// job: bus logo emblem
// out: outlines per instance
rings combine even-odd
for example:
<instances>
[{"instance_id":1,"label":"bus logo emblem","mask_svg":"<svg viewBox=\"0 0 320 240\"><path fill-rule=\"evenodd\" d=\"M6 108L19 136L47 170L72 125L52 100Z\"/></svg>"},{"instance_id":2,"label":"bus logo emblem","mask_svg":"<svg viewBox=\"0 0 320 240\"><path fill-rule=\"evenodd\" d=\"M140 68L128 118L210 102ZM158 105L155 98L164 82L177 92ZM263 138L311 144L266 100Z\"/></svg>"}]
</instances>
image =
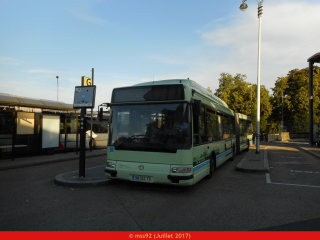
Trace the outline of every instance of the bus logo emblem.
<instances>
[{"instance_id":1,"label":"bus logo emblem","mask_svg":"<svg viewBox=\"0 0 320 240\"><path fill-rule=\"evenodd\" d=\"M142 164L137 167L141 170L144 170L144 165Z\"/></svg>"}]
</instances>

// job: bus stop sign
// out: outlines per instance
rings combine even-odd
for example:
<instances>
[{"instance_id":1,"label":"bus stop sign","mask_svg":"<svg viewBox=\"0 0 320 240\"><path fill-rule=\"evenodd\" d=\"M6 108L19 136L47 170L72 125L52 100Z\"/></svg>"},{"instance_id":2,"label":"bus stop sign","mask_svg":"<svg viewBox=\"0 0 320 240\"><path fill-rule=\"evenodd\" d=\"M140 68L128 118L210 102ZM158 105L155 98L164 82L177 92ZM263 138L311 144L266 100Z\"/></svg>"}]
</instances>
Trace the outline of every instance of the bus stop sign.
<instances>
[{"instance_id":1,"label":"bus stop sign","mask_svg":"<svg viewBox=\"0 0 320 240\"><path fill-rule=\"evenodd\" d=\"M75 87L74 100L73 107L76 108L94 108L95 104L95 100L96 86L94 85L90 86L77 86Z\"/></svg>"}]
</instances>

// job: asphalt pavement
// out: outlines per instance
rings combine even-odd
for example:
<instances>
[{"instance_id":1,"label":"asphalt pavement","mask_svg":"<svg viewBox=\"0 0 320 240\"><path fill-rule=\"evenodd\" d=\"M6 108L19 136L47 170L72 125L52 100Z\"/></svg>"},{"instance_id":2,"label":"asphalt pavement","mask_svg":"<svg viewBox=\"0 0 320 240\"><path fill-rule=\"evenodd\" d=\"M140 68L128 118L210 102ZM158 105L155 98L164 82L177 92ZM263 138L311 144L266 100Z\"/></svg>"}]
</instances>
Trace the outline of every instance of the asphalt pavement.
<instances>
[{"instance_id":1,"label":"asphalt pavement","mask_svg":"<svg viewBox=\"0 0 320 240\"><path fill-rule=\"evenodd\" d=\"M256 160L255 149L254 145L248 152L242 152L236 155L234 161L228 161L216 170L210 180L203 180L192 186L183 188L175 186L155 184L147 184L125 181L112 181L110 185L98 187L100 183L94 183L99 176L104 177L104 167L106 156L87 158L107 153L105 150L86 151L86 174L84 179L78 179L78 155L74 152L21 158L0 160L1 195L0 202L1 207L0 229L7 231L73 231L165 231L246 231L250 230L271 231L287 230L304 231L319 231L319 225L320 207L317 203L320 198L319 183L320 165L319 158L310 154L319 154L320 148L316 147L310 147L307 142L261 142L261 152L259 158L264 155L266 150L270 167L270 173L261 172L242 172L236 171L236 167L243 159ZM59 182L65 183L69 179L66 186L58 186L53 180L61 175L67 177ZM16 169L3 170L4 166ZM34 167L30 164L45 164ZM85 181L89 187L83 188Z\"/></svg>"},{"instance_id":2,"label":"asphalt pavement","mask_svg":"<svg viewBox=\"0 0 320 240\"><path fill-rule=\"evenodd\" d=\"M303 139L294 141L280 142L279 141L271 143L261 142L260 145L260 150L258 153L255 145L251 146L246 154L236 166L236 170L244 172L269 172L269 165L267 153L268 144L291 143L296 143L298 149L306 152L320 159L320 148L317 146L311 146ZM93 187L111 184L114 180L106 178L104 171L106 165L102 165L85 169L85 177L79 177L79 171L68 172L57 175L54 180L57 185L76 187ZM79 155L74 152L69 152L67 153L58 153L51 155L45 155L17 158L13 161L10 159L0 159L0 170L4 170L16 168L26 167L57 162L79 159ZM97 149L99 150L86 151L86 158L88 158L107 155L107 149Z\"/></svg>"},{"instance_id":3,"label":"asphalt pavement","mask_svg":"<svg viewBox=\"0 0 320 240\"><path fill-rule=\"evenodd\" d=\"M257 149L255 145L251 146L250 147L248 152L241 160L236 166L236 170L244 172L268 172L270 171L268 158L267 151L268 145L273 144L271 145L282 143L282 144L291 143L295 143L298 149L306 152L320 159L320 149L317 145L311 146L310 147L306 139L294 139L296 140L282 141L284 142L277 141L268 143L264 141L260 142L260 151L257 151Z\"/></svg>"},{"instance_id":4,"label":"asphalt pavement","mask_svg":"<svg viewBox=\"0 0 320 240\"><path fill-rule=\"evenodd\" d=\"M54 180L57 185L67 186L74 187L93 187L97 186L106 185L114 180L107 179L104 172L105 165L95 167L87 168L85 170L85 177L79 177L79 171L74 171L60 174L56 176ZM68 152L66 153L63 152L50 155L42 155L23 157L16 157L13 162L10 157L10 159L0 159L0 170L5 170L17 168L27 167L58 162L68 161L73 160L79 159L79 153L73 152ZM86 150L85 155L85 159L89 158L107 155L107 149L98 149L96 150Z\"/></svg>"}]
</instances>

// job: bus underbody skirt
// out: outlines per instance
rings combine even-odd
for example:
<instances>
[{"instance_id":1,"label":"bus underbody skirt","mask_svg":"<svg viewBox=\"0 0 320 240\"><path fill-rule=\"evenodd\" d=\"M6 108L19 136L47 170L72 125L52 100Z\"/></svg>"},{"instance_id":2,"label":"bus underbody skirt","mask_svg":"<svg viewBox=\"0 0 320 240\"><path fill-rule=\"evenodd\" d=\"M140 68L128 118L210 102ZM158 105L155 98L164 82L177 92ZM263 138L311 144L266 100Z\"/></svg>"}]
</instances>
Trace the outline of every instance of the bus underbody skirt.
<instances>
[{"instance_id":1,"label":"bus underbody skirt","mask_svg":"<svg viewBox=\"0 0 320 240\"><path fill-rule=\"evenodd\" d=\"M105 169L105 172L111 174L111 177L116 177L117 176L117 172L118 171L114 170Z\"/></svg>"},{"instance_id":2,"label":"bus underbody skirt","mask_svg":"<svg viewBox=\"0 0 320 240\"><path fill-rule=\"evenodd\" d=\"M188 180L193 178L193 175L185 176L178 176L168 175L168 179L172 180L172 183L179 183L179 180Z\"/></svg>"}]
</instances>

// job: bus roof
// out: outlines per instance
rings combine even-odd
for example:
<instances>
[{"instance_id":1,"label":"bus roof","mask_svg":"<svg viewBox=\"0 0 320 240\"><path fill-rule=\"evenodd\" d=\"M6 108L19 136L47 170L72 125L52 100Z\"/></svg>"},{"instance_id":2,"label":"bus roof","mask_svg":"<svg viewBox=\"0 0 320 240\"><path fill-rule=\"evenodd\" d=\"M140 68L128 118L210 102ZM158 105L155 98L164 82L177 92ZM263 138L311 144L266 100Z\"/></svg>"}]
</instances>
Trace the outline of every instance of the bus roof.
<instances>
[{"instance_id":1,"label":"bus roof","mask_svg":"<svg viewBox=\"0 0 320 240\"><path fill-rule=\"evenodd\" d=\"M235 112L229 108L227 104L225 102L194 81L189 79L169 79L167 80L162 80L147 82L137 84L130 86L115 88L116 89L145 86L162 85L174 85L181 84L185 86L185 89L188 89L189 93L189 96L192 96L192 92L193 88L198 94L196 95L201 97L207 104L212 106L218 110L231 115L234 116ZM245 120L251 120L251 118L250 117L243 114L239 113L239 118Z\"/></svg>"},{"instance_id":2,"label":"bus roof","mask_svg":"<svg viewBox=\"0 0 320 240\"><path fill-rule=\"evenodd\" d=\"M224 107L228 108L228 105L222 100L194 81L193 80L185 79L170 79L168 80L163 80L148 82L137 84L132 86L132 87L137 86L144 86L155 85L174 84L182 84L189 87L190 89L194 89L199 92L208 97L213 101L223 106Z\"/></svg>"}]
</instances>

